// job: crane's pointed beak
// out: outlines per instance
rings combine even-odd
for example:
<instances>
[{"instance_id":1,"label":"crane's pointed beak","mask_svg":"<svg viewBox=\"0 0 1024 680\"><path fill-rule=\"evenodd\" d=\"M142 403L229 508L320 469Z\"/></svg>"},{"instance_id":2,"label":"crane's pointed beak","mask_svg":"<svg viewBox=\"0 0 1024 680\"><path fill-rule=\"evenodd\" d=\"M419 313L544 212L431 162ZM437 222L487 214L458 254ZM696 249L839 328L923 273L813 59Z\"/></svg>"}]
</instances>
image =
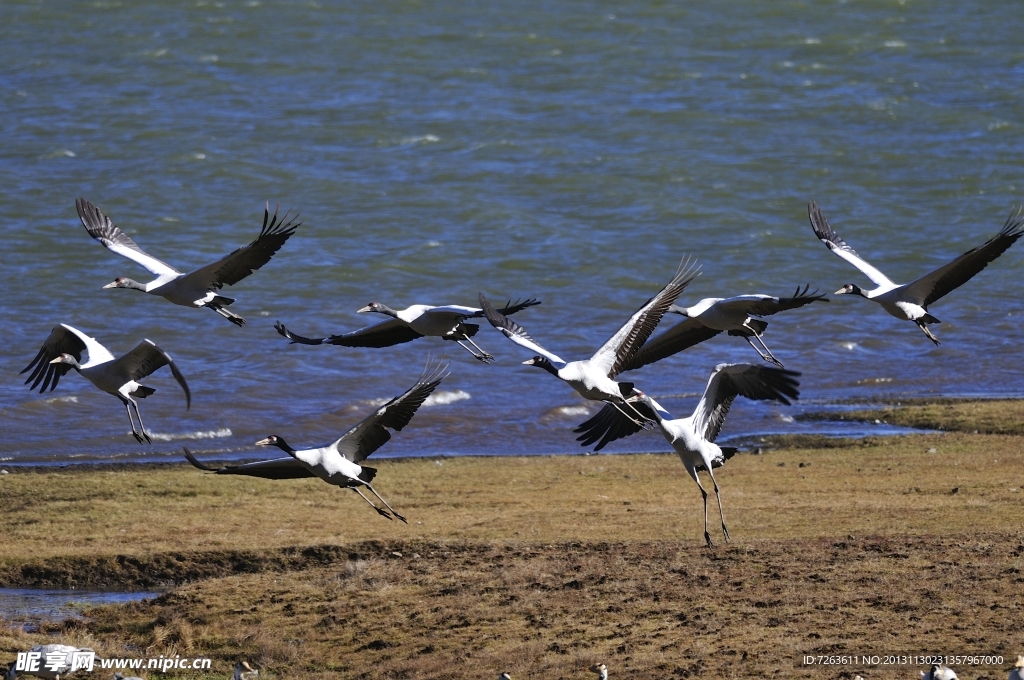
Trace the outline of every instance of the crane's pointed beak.
<instances>
[{"instance_id":1,"label":"crane's pointed beak","mask_svg":"<svg viewBox=\"0 0 1024 680\"><path fill-rule=\"evenodd\" d=\"M63 361L63 355L62 355L48 362L50 364L55 364L62 363Z\"/></svg>"},{"instance_id":2,"label":"crane's pointed beak","mask_svg":"<svg viewBox=\"0 0 1024 680\"><path fill-rule=\"evenodd\" d=\"M114 281L102 287L102 289L105 289L114 288L118 285L116 281Z\"/></svg>"},{"instance_id":3,"label":"crane's pointed beak","mask_svg":"<svg viewBox=\"0 0 1024 680\"><path fill-rule=\"evenodd\" d=\"M269 437L256 442L255 441L255 445L270 445L271 441Z\"/></svg>"}]
</instances>

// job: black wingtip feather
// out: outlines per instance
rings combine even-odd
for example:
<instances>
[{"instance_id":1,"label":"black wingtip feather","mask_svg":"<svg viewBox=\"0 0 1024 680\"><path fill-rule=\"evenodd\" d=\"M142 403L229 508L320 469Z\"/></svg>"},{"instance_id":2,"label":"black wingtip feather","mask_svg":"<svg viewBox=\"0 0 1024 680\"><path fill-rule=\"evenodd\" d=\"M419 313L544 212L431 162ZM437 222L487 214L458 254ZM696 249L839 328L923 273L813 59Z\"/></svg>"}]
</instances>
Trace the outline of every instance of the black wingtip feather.
<instances>
[{"instance_id":1,"label":"black wingtip feather","mask_svg":"<svg viewBox=\"0 0 1024 680\"><path fill-rule=\"evenodd\" d=\"M212 467L200 462L188 448L183 446L184 455L189 462L195 467L201 470L211 472L217 472L218 468Z\"/></svg>"},{"instance_id":2,"label":"black wingtip feather","mask_svg":"<svg viewBox=\"0 0 1024 680\"><path fill-rule=\"evenodd\" d=\"M292 344L316 345L320 345L324 343L326 339L312 339L297 335L288 330L280 321L275 323L275 328L280 335L290 340Z\"/></svg>"}]
</instances>

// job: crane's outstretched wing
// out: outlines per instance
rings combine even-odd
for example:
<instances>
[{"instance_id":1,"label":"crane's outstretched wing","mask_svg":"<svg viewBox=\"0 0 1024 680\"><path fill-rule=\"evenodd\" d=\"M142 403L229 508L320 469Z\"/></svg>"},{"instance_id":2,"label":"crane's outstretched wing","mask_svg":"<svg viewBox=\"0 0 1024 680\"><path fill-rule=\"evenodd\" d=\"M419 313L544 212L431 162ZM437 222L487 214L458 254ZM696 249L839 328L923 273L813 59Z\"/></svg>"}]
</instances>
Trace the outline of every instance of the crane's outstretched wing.
<instances>
[{"instance_id":1,"label":"crane's outstretched wing","mask_svg":"<svg viewBox=\"0 0 1024 680\"><path fill-rule=\"evenodd\" d=\"M431 368L432 360L428 359L428 364L416 384L402 395L391 400L347 432L331 445L344 457L354 463L360 463L392 438L387 427L399 432L407 425L422 404L448 374L448 364L439 362Z\"/></svg>"},{"instance_id":2,"label":"crane's outstretched wing","mask_svg":"<svg viewBox=\"0 0 1024 680\"><path fill-rule=\"evenodd\" d=\"M753 400L774 400L788 405L799 396L797 376L802 375L798 372L772 367L740 363L718 365L711 374L703 395L692 417L694 429L702 433L707 441L714 442L735 397L740 395Z\"/></svg>"},{"instance_id":3,"label":"crane's outstretched wing","mask_svg":"<svg viewBox=\"0 0 1024 680\"><path fill-rule=\"evenodd\" d=\"M819 294L817 290L809 294L809 285L805 285L802 290L798 285L793 297L777 297L765 295L742 295L719 301L716 306L745 313L749 316L763 317L773 315L779 312L801 307L817 301L829 302L824 294Z\"/></svg>"},{"instance_id":4,"label":"crane's outstretched wing","mask_svg":"<svg viewBox=\"0 0 1024 680\"><path fill-rule=\"evenodd\" d=\"M399 319L389 319L380 323L347 333L316 339L307 338L296 334L288 330L280 321L275 324L276 330L293 343L311 345L329 344L352 347L365 347L378 348L391 346L411 341L424 336Z\"/></svg>"},{"instance_id":5,"label":"crane's outstretched wing","mask_svg":"<svg viewBox=\"0 0 1024 680\"><path fill-rule=\"evenodd\" d=\"M541 301L531 298L524 301L517 300L514 304L509 300L504 307L497 309L498 313L505 315L510 315L529 307L541 304ZM485 317L483 309L478 309L469 317Z\"/></svg>"},{"instance_id":6,"label":"crane's outstretched wing","mask_svg":"<svg viewBox=\"0 0 1024 680\"><path fill-rule=\"evenodd\" d=\"M169 366L174 377L184 391L187 402L187 411L190 407L191 397L189 388L185 379L170 356L149 339L145 339L129 352L111 363L110 370L124 378L124 382L131 380L139 380L149 375L165 365Z\"/></svg>"},{"instance_id":7,"label":"crane's outstretched wing","mask_svg":"<svg viewBox=\"0 0 1024 680\"><path fill-rule=\"evenodd\" d=\"M968 251L943 266L905 286L904 290L925 308L969 280L1010 247L1024 234L1024 219L1021 208L1015 212L1011 212L1001 231L981 246Z\"/></svg>"},{"instance_id":8,"label":"crane's outstretched wing","mask_svg":"<svg viewBox=\"0 0 1024 680\"><path fill-rule=\"evenodd\" d=\"M316 475L306 468L296 459L290 456L282 458L236 465L230 465L217 468L201 463L187 447L183 447L185 456L192 465L201 470L222 474L243 475L272 479L295 479L316 477Z\"/></svg>"},{"instance_id":9,"label":"crane's outstretched wing","mask_svg":"<svg viewBox=\"0 0 1024 680\"><path fill-rule=\"evenodd\" d=\"M576 439L585 447L598 442L593 451L600 451L609 443L618 439L633 435L643 429L641 425L635 418L625 415L619 406L607 402L604 407L596 414L572 431L581 435ZM626 401L641 415L648 420L656 420L655 411L644 401L636 397L632 397ZM668 414L662 410L662 418L672 418Z\"/></svg>"},{"instance_id":10,"label":"crane's outstretched wing","mask_svg":"<svg viewBox=\"0 0 1024 680\"><path fill-rule=\"evenodd\" d=\"M168 281L178 277L181 273L169 265L145 252L129 237L113 224L111 220L95 206L83 198L78 198L76 202L76 207L83 225L89 234L111 251L123 256L139 264L158 277L158 281Z\"/></svg>"},{"instance_id":11,"label":"crane's outstretched wing","mask_svg":"<svg viewBox=\"0 0 1024 680\"><path fill-rule=\"evenodd\" d=\"M501 313L480 293L479 298L484 315L491 324L513 342L547 358L554 363L560 366L565 366L566 362L556 355L550 352L538 344L528 333L525 328L511 320Z\"/></svg>"},{"instance_id":12,"label":"crane's outstretched wing","mask_svg":"<svg viewBox=\"0 0 1024 680\"><path fill-rule=\"evenodd\" d=\"M183 279L203 286L209 289L219 289L226 285L233 285L248 276L268 262L302 223L295 221L299 215L289 219L289 212L278 219L279 204L271 217L267 203L263 225L259 235L253 242L236 250L218 261L187 274Z\"/></svg>"},{"instance_id":13,"label":"crane's outstretched wing","mask_svg":"<svg viewBox=\"0 0 1024 680\"><path fill-rule=\"evenodd\" d=\"M623 371L635 369L660 360L684 350L718 335L722 332L705 326L695 319L687 318L644 344L630 359L623 367Z\"/></svg>"},{"instance_id":14,"label":"crane's outstretched wing","mask_svg":"<svg viewBox=\"0 0 1024 680\"><path fill-rule=\"evenodd\" d=\"M602 369L611 379L623 371L633 356L644 344L656 327L665 313L690 282L700 274L698 265L695 260L691 264L691 258L685 257L680 263L672 279L660 292L641 307L590 359L591 364Z\"/></svg>"},{"instance_id":15,"label":"crane's outstretched wing","mask_svg":"<svg viewBox=\"0 0 1024 680\"><path fill-rule=\"evenodd\" d=\"M810 201L808 205L808 213L812 228L817 237L835 254L850 263L868 277L877 286L890 289L898 286L876 268L862 258L836 234L829 224L823 213L814 201Z\"/></svg>"},{"instance_id":16,"label":"crane's outstretched wing","mask_svg":"<svg viewBox=\"0 0 1024 680\"><path fill-rule=\"evenodd\" d=\"M63 354L71 354L81 365L83 352L88 353L88 360L82 367L88 367L114 360L113 355L95 339L66 324L60 324L53 329L33 360L20 374L32 370L30 376L25 380L25 384L32 382L30 389L35 390L39 383L44 382L39 393L55 389L59 381L73 366L67 364L51 364L50 362Z\"/></svg>"}]
</instances>

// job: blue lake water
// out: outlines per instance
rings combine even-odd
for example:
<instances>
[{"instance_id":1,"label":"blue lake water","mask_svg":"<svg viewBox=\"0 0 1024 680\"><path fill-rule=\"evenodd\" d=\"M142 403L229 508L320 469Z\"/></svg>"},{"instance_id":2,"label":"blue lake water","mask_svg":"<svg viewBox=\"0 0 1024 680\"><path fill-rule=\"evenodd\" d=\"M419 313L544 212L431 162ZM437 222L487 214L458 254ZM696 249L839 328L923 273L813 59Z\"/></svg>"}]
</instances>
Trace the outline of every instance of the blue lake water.
<instances>
[{"instance_id":1,"label":"blue lake water","mask_svg":"<svg viewBox=\"0 0 1024 680\"><path fill-rule=\"evenodd\" d=\"M3 210L0 315L0 461L9 464L179 459L182 443L215 458L254 457L252 442L274 432L298 447L330 442L378 404L410 387L430 352L447 354L453 370L429 405L377 455L579 453L571 431L591 409L566 386L521 362L531 355L485 325L476 340L498 360L485 367L452 343L430 338L384 350L290 345L273 330L275 320L311 337L354 330L373 320L354 311L373 300L399 308L415 303L475 305L479 290L496 299L536 296L544 303L515 317L545 346L567 359L587 357L668 279L684 253L699 257L704 271L680 301L757 292L786 295L805 282L830 294L844 283L870 283L816 240L807 222L806 203L814 198L846 241L895 280L909 281L992 237L1024 194L1024 52L1018 3L951 1L661 3L648 1L527 3L433 2L115 2L0 3L0 206ZM969 283L933 306L941 347L868 301L843 297L771 318L766 342L788 367L802 371L802 401L794 407L736 402L722 439L777 432L872 433L871 425L802 423L792 417L838 400L937 395L1012 396L1024 395L1021 280L1024 246L1017 245ZM304 225L266 267L226 291L249 324L238 329L208 310L191 310L133 291L100 289L119 275L147 280L147 272L88 238L74 210L79 195L95 203L148 252L186 271L210 263L257 235L265 202L300 211ZM148 337L174 356L194 392L191 412L166 368L144 381L158 390L140 405L154 445L135 444L122 405L72 373L50 394L30 393L19 375L53 327L62 322L81 328L119 355ZM722 337L626 376L680 416L690 411L716 363L758 360L742 339ZM668 450L659 434L641 434L609 447L611 451Z\"/></svg>"},{"instance_id":2,"label":"blue lake water","mask_svg":"<svg viewBox=\"0 0 1024 680\"><path fill-rule=\"evenodd\" d=\"M67 590L47 590L0 588L0 615L9 623L31 628L44 621L59 621L69 618L81 618L83 611L90 607L123 603L157 597L160 593L148 592L118 592Z\"/></svg>"}]
</instances>

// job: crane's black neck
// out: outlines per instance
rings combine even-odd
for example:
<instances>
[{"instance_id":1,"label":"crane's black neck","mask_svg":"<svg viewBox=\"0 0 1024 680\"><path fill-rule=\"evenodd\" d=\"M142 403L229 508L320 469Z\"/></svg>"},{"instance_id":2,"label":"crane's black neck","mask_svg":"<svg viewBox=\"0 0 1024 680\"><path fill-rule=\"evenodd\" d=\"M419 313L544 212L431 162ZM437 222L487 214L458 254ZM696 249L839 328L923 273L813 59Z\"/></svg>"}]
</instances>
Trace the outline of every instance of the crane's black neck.
<instances>
[{"instance_id":1,"label":"crane's black neck","mask_svg":"<svg viewBox=\"0 0 1024 680\"><path fill-rule=\"evenodd\" d=\"M557 377L558 377L558 370L548 358L540 356L536 356L531 361L531 365L538 367Z\"/></svg>"},{"instance_id":2,"label":"crane's black neck","mask_svg":"<svg viewBox=\"0 0 1024 680\"><path fill-rule=\"evenodd\" d=\"M275 435L273 435L268 438L267 444L277 447L289 454L293 454L297 451L291 447L284 439Z\"/></svg>"}]
</instances>

